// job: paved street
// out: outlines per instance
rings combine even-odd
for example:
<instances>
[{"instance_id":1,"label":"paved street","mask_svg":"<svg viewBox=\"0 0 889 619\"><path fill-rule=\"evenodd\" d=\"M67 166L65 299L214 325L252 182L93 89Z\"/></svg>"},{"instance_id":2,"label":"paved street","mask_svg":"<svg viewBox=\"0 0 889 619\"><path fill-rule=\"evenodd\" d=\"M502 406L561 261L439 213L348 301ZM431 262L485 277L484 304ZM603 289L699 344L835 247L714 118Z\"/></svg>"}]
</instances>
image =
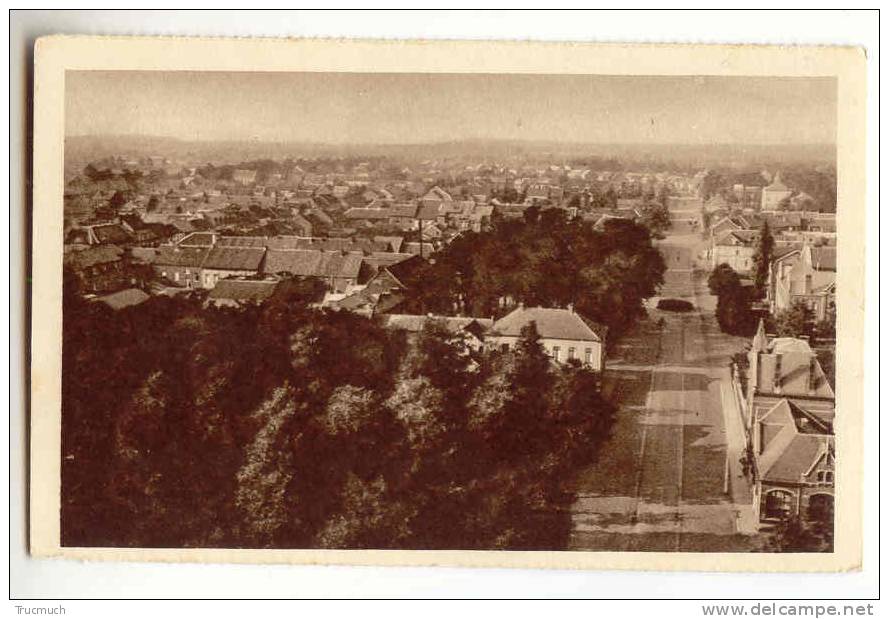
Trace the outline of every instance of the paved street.
<instances>
[{"instance_id":1,"label":"paved street","mask_svg":"<svg viewBox=\"0 0 889 619\"><path fill-rule=\"evenodd\" d=\"M744 340L722 334L716 323L706 282L695 280L693 260L701 240L682 222L660 246L669 267L660 296L692 300L697 310L683 314L650 310L650 316L610 354L605 381L606 394L620 406L616 425L597 462L579 480L579 491L572 515L574 526L571 549L585 550L688 551L745 551L754 545L749 489L737 463L745 442L729 387L727 362L733 353L743 349Z\"/></svg>"}]
</instances>

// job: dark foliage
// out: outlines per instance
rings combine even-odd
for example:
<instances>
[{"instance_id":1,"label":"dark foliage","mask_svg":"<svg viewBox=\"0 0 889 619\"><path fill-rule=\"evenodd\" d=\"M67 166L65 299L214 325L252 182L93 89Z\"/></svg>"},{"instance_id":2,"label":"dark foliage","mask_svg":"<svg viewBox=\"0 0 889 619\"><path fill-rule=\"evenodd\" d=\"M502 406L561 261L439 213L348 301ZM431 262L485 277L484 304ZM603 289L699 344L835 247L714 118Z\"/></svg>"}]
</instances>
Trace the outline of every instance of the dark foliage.
<instances>
[{"instance_id":1,"label":"dark foliage","mask_svg":"<svg viewBox=\"0 0 889 619\"><path fill-rule=\"evenodd\" d=\"M764 551L769 552L833 552L833 514L831 513L829 519L822 521L817 521L804 523L799 518L791 518L783 521L769 534Z\"/></svg>"},{"instance_id":2,"label":"dark foliage","mask_svg":"<svg viewBox=\"0 0 889 619\"><path fill-rule=\"evenodd\" d=\"M694 306L691 302L681 299L662 299L658 301L657 308L661 310L677 312L688 312L693 310Z\"/></svg>"},{"instance_id":3,"label":"dark foliage","mask_svg":"<svg viewBox=\"0 0 889 619\"><path fill-rule=\"evenodd\" d=\"M310 282L296 280L282 286L266 304L239 309L202 309L199 299L155 297L139 306L115 312L79 297L76 279L68 274L65 281L63 355L62 468L62 544L85 546L212 547L455 548L563 548L571 525L565 509L573 499L570 484L580 467L592 463L611 426L613 407L600 396L598 375L577 365L554 368L543 352L535 328L528 328L514 352L489 354L468 350L442 325L431 324L414 340L381 329L373 322L350 313L324 313L309 308L321 291Z\"/></svg>"},{"instance_id":4,"label":"dark foliage","mask_svg":"<svg viewBox=\"0 0 889 619\"><path fill-rule=\"evenodd\" d=\"M755 328L757 316L751 309L753 298L751 289L743 285L737 273L727 264L723 263L717 266L708 278L708 286L711 293L717 296L716 318L723 332L735 335L747 336L752 334Z\"/></svg>"},{"instance_id":5,"label":"dark foliage","mask_svg":"<svg viewBox=\"0 0 889 619\"><path fill-rule=\"evenodd\" d=\"M765 297L768 282L770 265L772 260L775 243L774 237L772 235L767 220L763 222L757 241L756 249L753 256L754 274L754 293L757 298L761 299Z\"/></svg>"},{"instance_id":6,"label":"dark foliage","mask_svg":"<svg viewBox=\"0 0 889 619\"><path fill-rule=\"evenodd\" d=\"M769 326L779 337L811 337L815 326L814 313L804 301L796 299L790 307L777 313Z\"/></svg>"},{"instance_id":7,"label":"dark foliage","mask_svg":"<svg viewBox=\"0 0 889 619\"><path fill-rule=\"evenodd\" d=\"M520 301L529 306L565 307L573 303L580 313L608 327L611 334L619 335L644 314L643 299L654 295L662 282L665 267L662 255L652 244L649 229L621 218L609 221L603 231L596 230L589 224L578 220L568 221L563 211L556 209L539 210L533 207L526 210L524 221L508 220L497 222L492 230L480 233L466 233L452 242L418 273L415 284L408 292L406 310L411 312L486 316L499 315Z\"/></svg>"}]
</instances>

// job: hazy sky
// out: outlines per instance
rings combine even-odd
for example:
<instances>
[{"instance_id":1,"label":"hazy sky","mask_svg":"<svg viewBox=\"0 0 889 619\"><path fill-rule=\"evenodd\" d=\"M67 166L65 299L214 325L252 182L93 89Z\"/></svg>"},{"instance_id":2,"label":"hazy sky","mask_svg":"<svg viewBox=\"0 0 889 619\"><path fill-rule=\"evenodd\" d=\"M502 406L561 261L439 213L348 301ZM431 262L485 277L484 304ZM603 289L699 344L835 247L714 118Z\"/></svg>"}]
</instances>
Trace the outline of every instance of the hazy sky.
<instances>
[{"instance_id":1,"label":"hazy sky","mask_svg":"<svg viewBox=\"0 0 889 619\"><path fill-rule=\"evenodd\" d=\"M158 135L190 140L246 140L339 143L412 143L480 138L543 140L600 143L834 143L836 119L836 81L832 78L666 77L403 74L153 72L69 71L66 76L66 135Z\"/></svg>"}]
</instances>

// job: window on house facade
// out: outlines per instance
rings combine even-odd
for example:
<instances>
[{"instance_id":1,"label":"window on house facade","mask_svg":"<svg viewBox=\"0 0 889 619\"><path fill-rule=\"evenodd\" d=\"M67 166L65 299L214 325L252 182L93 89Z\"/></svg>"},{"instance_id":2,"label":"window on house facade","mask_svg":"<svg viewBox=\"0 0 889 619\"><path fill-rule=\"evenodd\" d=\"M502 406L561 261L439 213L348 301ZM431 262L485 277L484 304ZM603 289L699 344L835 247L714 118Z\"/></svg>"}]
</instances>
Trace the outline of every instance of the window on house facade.
<instances>
[{"instance_id":1,"label":"window on house facade","mask_svg":"<svg viewBox=\"0 0 889 619\"><path fill-rule=\"evenodd\" d=\"M792 508L793 494L789 492L781 490L774 490L767 493L765 499L765 517L773 519L783 519L789 516L792 512Z\"/></svg>"},{"instance_id":2,"label":"window on house facade","mask_svg":"<svg viewBox=\"0 0 889 619\"><path fill-rule=\"evenodd\" d=\"M586 348L585 351L585 363L590 364L592 363L592 349L590 348Z\"/></svg>"},{"instance_id":3,"label":"window on house facade","mask_svg":"<svg viewBox=\"0 0 889 619\"><path fill-rule=\"evenodd\" d=\"M552 355L554 360L556 361L560 361L560 347L556 346L554 346L552 350Z\"/></svg>"},{"instance_id":4,"label":"window on house facade","mask_svg":"<svg viewBox=\"0 0 889 619\"><path fill-rule=\"evenodd\" d=\"M568 359L574 359L575 357L575 348L573 347L569 347L568 352Z\"/></svg>"}]
</instances>

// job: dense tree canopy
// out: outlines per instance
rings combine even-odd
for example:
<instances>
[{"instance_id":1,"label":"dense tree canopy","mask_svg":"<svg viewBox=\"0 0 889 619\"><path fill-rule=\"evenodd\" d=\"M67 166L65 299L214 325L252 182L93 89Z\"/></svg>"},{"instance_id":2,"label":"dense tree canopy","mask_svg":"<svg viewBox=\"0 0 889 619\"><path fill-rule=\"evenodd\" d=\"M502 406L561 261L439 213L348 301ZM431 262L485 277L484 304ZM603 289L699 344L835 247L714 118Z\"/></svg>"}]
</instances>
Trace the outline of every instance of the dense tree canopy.
<instances>
[{"instance_id":1,"label":"dense tree canopy","mask_svg":"<svg viewBox=\"0 0 889 619\"><path fill-rule=\"evenodd\" d=\"M708 287L711 293L717 297L716 317L721 329L725 332L736 335L750 335L755 327L756 316L751 309L751 304L753 300L750 288L744 286L738 274L727 264L723 263L716 266L708 278Z\"/></svg>"},{"instance_id":2,"label":"dense tree canopy","mask_svg":"<svg viewBox=\"0 0 889 619\"><path fill-rule=\"evenodd\" d=\"M753 256L754 294L760 299L765 297L767 290L770 266L773 256L775 241L769 227L768 221L764 220L759 233L756 243L756 248Z\"/></svg>"},{"instance_id":3,"label":"dense tree canopy","mask_svg":"<svg viewBox=\"0 0 889 619\"><path fill-rule=\"evenodd\" d=\"M513 304L522 302L530 306L565 307L573 303L580 313L607 326L612 334L619 334L644 313L642 300L653 295L662 282L665 266L662 255L652 243L647 227L622 219L609 220L601 232L582 220L567 221L563 211L557 209L539 210L531 206L526 212L524 220L500 220L490 231L464 234L435 255L433 260L416 277L416 284L408 291L407 308L413 312L483 316L500 315Z\"/></svg>"},{"instance_id":4,"label":"dense tree canopy","mask_svg":"<svg viewBox=\"0 0 889 619\"><path fill-rule=\"evenodd\" d=\"M141 305L117 311L81 299L69 273L64 298L62 449L62 544L89 546L205 547L562 548L571 526L565 508L572 499L571 485L580 467L591 464L612 423L613 407L600 396L598 375L578 365L556 367L545 357L535 328L529 325L514 352L468 353L443 325L432 322L416 338L380 329L374 322L350 313L325 313L308 307L319 292L311 282L291 281L264 304L238 310L203 308L197 299L155 297Z\"/></svg>"}]
</instances>

